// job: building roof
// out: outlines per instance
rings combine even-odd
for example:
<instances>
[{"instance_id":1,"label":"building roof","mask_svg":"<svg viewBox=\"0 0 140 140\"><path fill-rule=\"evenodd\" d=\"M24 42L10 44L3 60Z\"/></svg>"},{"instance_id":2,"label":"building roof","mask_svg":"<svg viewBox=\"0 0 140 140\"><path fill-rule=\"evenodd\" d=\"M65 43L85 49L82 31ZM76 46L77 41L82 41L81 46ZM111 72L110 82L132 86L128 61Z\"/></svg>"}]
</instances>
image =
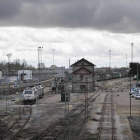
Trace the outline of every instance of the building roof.
<instances>
[{"instance_id":1,"label":"building roof","mask_svg":"<svg viewBox=\"0 0 140 140\"><path fill-rule=\"evenodd\" d=\"M73 66L82 61L86 61L88 63L93 66L97 66L87 60L83 58L82 59L78 61L71 65L72 66Z\"/></svg>"},{"instance_id":2,"label":"building roof","mask_svg":"<svg viewBox=\"0 0 140 140\"><path fill-rule=\"evenodd\" d=\"M80 70L83 69L87 71L92 74L95 74L93 72L88 69L84 67L82 67L72 72L71 74L75 73Z\"/></svg>"}]
</instances>

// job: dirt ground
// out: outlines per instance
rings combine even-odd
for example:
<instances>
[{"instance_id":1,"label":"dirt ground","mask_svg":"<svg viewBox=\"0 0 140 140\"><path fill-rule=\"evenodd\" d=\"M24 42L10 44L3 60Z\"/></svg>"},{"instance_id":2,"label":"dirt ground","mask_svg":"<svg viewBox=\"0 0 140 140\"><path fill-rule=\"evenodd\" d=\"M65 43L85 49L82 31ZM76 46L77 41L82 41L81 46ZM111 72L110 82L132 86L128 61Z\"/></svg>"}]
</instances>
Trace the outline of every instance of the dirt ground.
<instances>
[{"instance_id":1,"label":"dirt ground","mask_svg":"<svg viewBox=\"0 0 140 140\"><path fill-rule=\"evenodd\" d=\"M134 139L136 140L140 139L140 100L135 100L135 98L130 98L129 92L130 90L130 86L127 86L129 87L123 89L123 91L120 91L116 93L116 101L117 113L118 113L120 117L125 117L125 115L128 119L131 129L133 133ZM130 84L130 81L128 80L124 82L123 81L123 85L124 83L128 85ZM132 80L132 86L135 86L136 85L136 81ZM131 107L130 104L130 99L131 101Z\"/></svg>"},{"instance_id":2,"label":"dirt ground","mask_svg":"<svg viewBox=\"0 0 140 140\"><path fill-rule=\"evenodd\" d=\"M139 120L140 112L140 100L136 100L133 98L131 98L131 115L132 117L130 119L130 105L129 86L129 82L128 78L122 78L122 79L107 81L112 84L109 88L114 92L115 92L115 116L116 124L115 122L116 128L116 138L119 140L133 140L131 129L134 133L133 134L135 140L137 140L140 132L140 118ZM42 132L53 123L64 117L64 113L65 106L64 102L61 102L61 94L57 94L53 93L52 94L46 95L44 98L40 99L37 105L32 105L32 113L31 118L29 122L24 128L20 134L18 135L17 140L32 140L37 138L36 136ZM80 140L85 140L96 139L98 131L99 119L100 121L102 107L104 98L106 94L106 91L103 91L101 95L95 100L95 102L89 104L89 111L90 111L88 120L85 124L78 136L74 138L74 137L71 139ZM20 107L24 106L16 103L20 99L17 99L14 101L10 101L10 105L9 110L7 114L9 114L7 116L3 116L5 111L4 104L5 106L5 100L3 99L0 104L1 116L0 118L2 122L1 123L4 127L8 127L10 123L13 120L17 117L20 112ZM70 110L85 100L85 94L79 93L71 93L70 100ZM75 133L77 128L78 130L78 120L76 124L76 121L71 127L71 133L74 134L73 130ZM83 119L84 115L79 118L79 121ZM50 90L49 89L48 86L45 90L46 92ZM102 85L106 86L107 84L103 83L105 84L100 83L100 85ZM133 86L136 82L137 81L132 81ZM93 94L94 93L89 93L89 96ZM10 119L8 118L14 118L12 119L8 120Z\"/></svg>"}]
</instances>

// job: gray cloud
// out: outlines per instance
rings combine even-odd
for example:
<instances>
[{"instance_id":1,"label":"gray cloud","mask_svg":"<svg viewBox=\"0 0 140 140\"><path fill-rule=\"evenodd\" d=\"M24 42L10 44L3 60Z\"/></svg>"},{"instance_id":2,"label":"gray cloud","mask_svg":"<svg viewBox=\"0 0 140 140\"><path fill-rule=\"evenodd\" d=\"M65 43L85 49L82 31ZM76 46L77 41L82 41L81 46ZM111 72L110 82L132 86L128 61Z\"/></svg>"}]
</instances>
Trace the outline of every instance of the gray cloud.
<instances>
[{"instance_id":1,"label":"gray cloud","mask_svg":"<svg viewBox=\"0 0 140 140\"><path fill-rule=\"evenodd\" d=\"M89 1L81 0L4 0L6 1L1 0L0 3L0 26L23 26L39 28L55 27L70 28L90 28L100 30L105 30L113 32L128 33L140 32L140 26L139 28L140 20L140 11L139 4L140 6L140 1L133 1L127 0L129 1L121 0L87 0Z\"/></svg>"}]
</instances>

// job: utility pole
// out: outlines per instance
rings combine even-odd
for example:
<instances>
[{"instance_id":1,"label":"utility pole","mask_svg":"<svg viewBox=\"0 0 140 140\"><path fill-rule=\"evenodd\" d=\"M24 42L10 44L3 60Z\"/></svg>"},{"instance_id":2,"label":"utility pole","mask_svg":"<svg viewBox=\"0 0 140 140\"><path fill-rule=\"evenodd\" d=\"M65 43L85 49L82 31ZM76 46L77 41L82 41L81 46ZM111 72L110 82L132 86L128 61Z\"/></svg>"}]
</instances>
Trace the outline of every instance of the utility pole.
<instances>
[{"instance_id":1,"label":"utility pole","mask_svg":"<svg viewBox=\"0 0 140 140\"><path fill-rule=\"evenodd\" d=\"M55 49L52 49L53 53L53 78L54 76L54 53Z\"/></svg>"},{"instance_id":2,"label":"utility pole","mask_svg":"<svg viewBox=\"0 0 140 140\"><path fill-rule=\"evenodd\" d=\"M134 43L131 43L131 62L133 62L133 47Z\"/></svg>"},{"instance_id":3,"label":"utility pole","mask_svg":"<svg viewBox=\"0 0 140 140\"><path fill-rule=\"evenodd\" d=\"M138 71L139 63L137 61L137 88L138 86L138 80L139 76Z\"/></svg>"},{"instance_id":4,"label":"utility pole","mask_svg":"<svg viewBox=\"0 0 140 140\"><path fill-rule=\"evenodd\" d=\"M40 78L41 82L43 78L42 72L43 74L43 69L42 71L43 67L42 56L43 47L42 46L40 51L41 53L41 59L40 57L41 61L40 59L41 63L40 62L41 66L41 80Z\"/></svg>"},{"instance_id":5,"label":"utility pole","mask_svg":"<svg viewBox=\"0 0 140 140\"><path fill-rule=\"evenodd\" d=\"M88 77L86 77L86 85L85 98L85 121L89 120L88 119Z\"/></svg>"},{"instance_id":6,"label":"utility pole","mask_svg":"<svg viewBox=\"0 0 140 140\"><path fill-rule=\"evenodd\" d=\"M131 117L131 72L130 74L130 119Z\"/></svg>"},{"instance_id":7,"label":"utility pole","mask_svg":"<svg viewBox=\"0 0 140 140\"><path fill-rule=\"evenodd\" d=\"M70 67L70 58L69 60L69 69Z\"/></svg>"},{"instance_id":8,"label":"utility pole","mask_svg":"<svg viewBox=\"0 0 140 140\"><path fill-rule=\"evenodd\" d=\"M69 111L69 107L70 93L69 86L66 80L63 80L62 82L61 91L61 95L62 93L65 97L65 129L64 136L64 140L70 140L69 125L70 123L69 114L70 116Z\"/></svg>"},{"instance_id":9,"label":"utility pole","mask_svg":"<svg viewBox=\"0 0 140 140\"><path fill-rule=\"evenodd\" d=\"M52 49L53 53L53 67L54 65L54 53L55 49Z\"/></svg>"},{"instance_id":10,"label":"utility pole","mask_svg":"<svg viewBox=\"0 0 140 140\"><path fill-rule=\"evenodd\" d=\"M126 55L126 69L127 67L127 53Z\"/></svg>"},{"instance_id":11,"label":"utility pole","mask_svg":"<svg viewBox=\"0 0 140 140\"><path fill-rule=\"evenodd\" d=\"M109 66L111 69L111 50L109 50Z\"/></svg>"},{"instance_id":12,"label":"utility pole","mask_svg":"<svg viewBox=\"0 0 140 140\"><path fill-rule=\"evenodd\" d=\"M36 103L36 113L37 121L37 125L40 125L39 114L39 103L38 102L39 92L40 78L40 66L41 62L40 64L41 60L40 55L42 48L43 47L37 47L38 55L38 70L37 83L37 90Z\"/></svg>"},{"instance_id":13,"label":"utility pole","mask_svg":"<svg viewBox=\"0 0 140 140\"><path fill-rule=\"evenodd\" d=\"M7 102L7 95L9 95L9 69L10 57L13 55L11 54L7 54L8 59L7 68L7 78L6 76L7 80L7 91L6 95L7 93L6 98L6 112L7 110L8 105L9 103L9 99Z\"/></svg>"},{"instance_id":14,"label":"utility pole","mask_svg":"<svg viewBox=\"0 0 140 140\"><path fill-rule=\"evenodd\" d=\"M38 55L38 75L39 85L40 83L40 79L41 81L40 76L40 70L42 66L41 62L42 64L42 53L43 47L37 47Z\"/></svg>"}]
</instances>

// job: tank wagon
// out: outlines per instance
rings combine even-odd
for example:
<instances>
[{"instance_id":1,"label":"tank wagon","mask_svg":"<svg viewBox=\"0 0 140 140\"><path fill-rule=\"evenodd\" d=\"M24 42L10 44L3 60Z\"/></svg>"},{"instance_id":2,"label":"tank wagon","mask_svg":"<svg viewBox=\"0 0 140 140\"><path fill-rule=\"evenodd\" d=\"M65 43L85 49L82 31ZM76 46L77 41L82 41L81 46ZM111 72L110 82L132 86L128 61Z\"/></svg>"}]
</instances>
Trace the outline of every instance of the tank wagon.
<instances>
[{"instance_id":1,"label":"tank wagon","mask_svg":"<svg viewBox=\"0 0 140 140\"><path fill-rule=\"evenodd\" d=\"M32 87L27 87L23 92L23 104L36 103L36 99L42 98L44 95L44 86L40 84L41 85L30 86Z\"/></svg>"}]
</instances>

